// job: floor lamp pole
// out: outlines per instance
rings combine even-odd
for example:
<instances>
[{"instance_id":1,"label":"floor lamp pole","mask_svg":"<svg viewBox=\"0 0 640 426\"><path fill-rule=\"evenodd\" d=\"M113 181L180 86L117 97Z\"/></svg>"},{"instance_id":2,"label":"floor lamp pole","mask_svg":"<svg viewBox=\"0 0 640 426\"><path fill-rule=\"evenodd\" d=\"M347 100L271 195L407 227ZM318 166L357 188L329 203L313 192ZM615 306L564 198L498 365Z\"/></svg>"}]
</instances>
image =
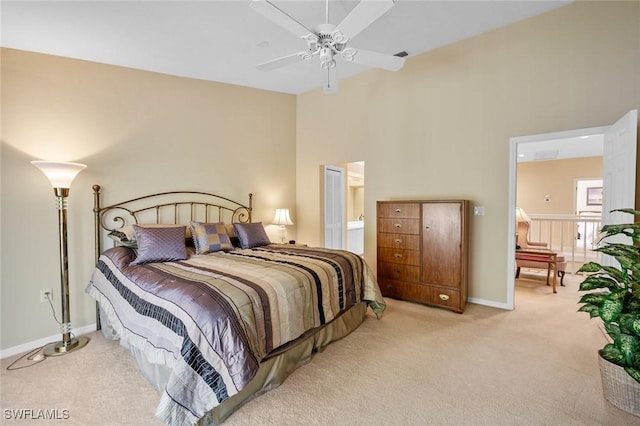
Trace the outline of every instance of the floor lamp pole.
<instances>
[{"instance_id":1,"label":"floor lamp pole","mask_svg":"<svg viewBox=\"0 0 640 426\"><path fill-rule=\"evenodd\" d=\"M89 338L84 336L72 337L70 317L68 256L67 239L67 200L71 182L79 172L87 166L75 163L60 163L40 161L35 161L31 163L41 169L50 180L52 184L56 198L56 207L58 211L60 266L62 321L59 326L62 334L62 340L46 346L43 351L46 356L56 356L65 354L83 347L89 342Z\"/></svg>"}]
</instances>

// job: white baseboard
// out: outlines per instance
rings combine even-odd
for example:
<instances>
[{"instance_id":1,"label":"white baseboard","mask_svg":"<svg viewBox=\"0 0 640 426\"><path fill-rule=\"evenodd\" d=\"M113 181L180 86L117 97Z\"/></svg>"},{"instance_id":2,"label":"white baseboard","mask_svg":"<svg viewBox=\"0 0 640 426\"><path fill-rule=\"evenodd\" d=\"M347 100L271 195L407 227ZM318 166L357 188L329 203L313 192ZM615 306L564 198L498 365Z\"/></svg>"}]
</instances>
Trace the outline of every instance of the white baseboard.
<instances>
[{"instance_id":1,"label":"white baseboard","mask_svg":"<svg viewBox=\"0 0 640 426\"><path fill-rule=\"evenodd\" d=\"M503 309L508 310L513 310L513 308L507 304L505 303L500 303L493 301L481 299L473 298L468 298L467 301L469 303L473 303L486 306Z\"/></svg>"},{"instance_id":2,"label":"white baseboard","mask_svg":"<svg viewBox=\"0 0 640 426\"><path fill-rule=\"evenodd\" d=\"M55 334L57 335L50 336L26 343L0 351L0 359L2 359L19 354L31 351L44 346L50 343L54 343L61 340L61 334ZM75 329L72 329L72 333L77 336L91 332L96 331L96 324L95 323Z\"/></svg>"}]
</instances>

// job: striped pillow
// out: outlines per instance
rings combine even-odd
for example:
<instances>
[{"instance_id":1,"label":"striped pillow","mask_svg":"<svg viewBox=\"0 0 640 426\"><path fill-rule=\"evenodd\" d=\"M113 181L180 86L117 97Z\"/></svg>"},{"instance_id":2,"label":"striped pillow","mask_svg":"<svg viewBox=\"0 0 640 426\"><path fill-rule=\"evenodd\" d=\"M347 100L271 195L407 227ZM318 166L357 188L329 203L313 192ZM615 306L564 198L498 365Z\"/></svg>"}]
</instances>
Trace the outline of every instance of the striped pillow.
<instances>
[{"instance_id":1,"label":"striped pillow","mask_svg":"<svg viewBox=\"0 0 640 426\"><path fill-rule=\"evenodd\" d=\"M231 241L227 233L225 225L222 223L203 223L194 221L190 224L194 245L196 250L196 254L205 254L220 251L228 251L232 249Z\"/></svg>"}]
</instances>

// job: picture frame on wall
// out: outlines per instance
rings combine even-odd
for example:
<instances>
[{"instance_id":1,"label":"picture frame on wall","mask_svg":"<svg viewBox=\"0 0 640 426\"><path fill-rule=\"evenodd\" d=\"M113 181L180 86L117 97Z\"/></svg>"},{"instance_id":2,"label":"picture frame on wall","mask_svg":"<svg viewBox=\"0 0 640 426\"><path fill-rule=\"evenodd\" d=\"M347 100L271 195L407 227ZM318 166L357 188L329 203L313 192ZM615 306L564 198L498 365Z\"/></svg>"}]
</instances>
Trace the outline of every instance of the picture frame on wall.
<instances>
[{"instance_id":1,"label":"picture frame on wall","mask_svg":"<svg viewBox=\"0 0 640 426\"><path fill-rule=\"evenodd\" d=\"M602 190L602 186L598 187L587 187L586 204L590 206L601 206L603 199Z\"/></svg>"}]
</instances>

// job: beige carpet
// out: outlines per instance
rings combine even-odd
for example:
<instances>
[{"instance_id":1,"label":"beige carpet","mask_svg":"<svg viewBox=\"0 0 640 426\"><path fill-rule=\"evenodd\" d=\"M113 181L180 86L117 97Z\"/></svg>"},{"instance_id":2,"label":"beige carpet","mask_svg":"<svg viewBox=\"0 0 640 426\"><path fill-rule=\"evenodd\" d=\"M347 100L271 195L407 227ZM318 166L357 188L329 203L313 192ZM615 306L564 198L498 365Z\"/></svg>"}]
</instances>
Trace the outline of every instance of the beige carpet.
<instances>
[{"instance_id":1,"label":"beige carpet","mask_svg":"<svg viewBox=\"0 0 640 426\"><path fill-rule=\"evenodd\" d=\"M355 332L315 356L311 363L299 369L278 388L251 401L228 419L225 425L640 425L640 419L617 409L603 399L595 351L605 342L596 320L590 321L587 314L576 313L580 278L568 276L556 295L544 283L543 275L523 271L516 288L516 311L507 311L471 304L463 315L396 300L388 300L388 308L380 322L371 317ZM138 373L130 355L115 342L107 341L98 333L92 333L89 345L78 352L15 371L7 371L6 367L15 358L3 360L1 378L2 424L125 425L155 425L154 412L159 395ZM68 420L23 422L7 419L7 409L68 410Z\"/></svg>"}]
</instances>

